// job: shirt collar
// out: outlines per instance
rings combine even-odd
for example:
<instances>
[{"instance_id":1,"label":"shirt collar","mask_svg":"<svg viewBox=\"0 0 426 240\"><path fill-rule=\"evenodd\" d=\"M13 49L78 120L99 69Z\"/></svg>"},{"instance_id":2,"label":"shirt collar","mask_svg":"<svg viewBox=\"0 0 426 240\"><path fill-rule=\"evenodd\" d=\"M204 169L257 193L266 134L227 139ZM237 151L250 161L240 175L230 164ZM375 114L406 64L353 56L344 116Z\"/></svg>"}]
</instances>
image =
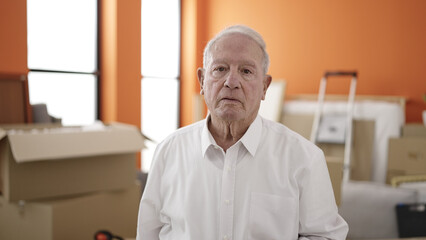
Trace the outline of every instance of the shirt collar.
<instances>
[{"instance_id":1,"label":"shirt collar","mask_svg":"<svg viewBox=\"0 0 426 240\"><path fill-rule=\"evenodd\" d=\"M205 156L206 152L210 145L217 145L215 141L208 128L208 123L210 120L210 114L208 114L204 121L204 125L201 136L201 145L203 157Z\"/></svg>"},{"instance_id":2,"label":"shirt collar","mask_svg":"<svg viewBox=\"0 0 426 240\"><path fill-rule=\"evenodd\" d=\"M252 156L254 156L256 152L258 146L261 140L262 124L262 118L258 115L249 127L247 131L239 141L242 143ZM215 141L208 128L208 123L210 120L210 115L209 113L204 122L204 125L201 136L201 143L202 153L204 157L207 150L211 145L217 145Z\"/></svg>"},{"instance_id":3,"label":"shirt collar","mask_svg":"<svg viewBox=\"0 0 426 240\"><path fill-rule=\"evenodd\" d=\"M250 153L253 157L255 155L256 151L261 140L262 124L262 120L261 118L258 114L256 118L246 132L240 140L246 148Z\"/></svg>"}]
</instances>

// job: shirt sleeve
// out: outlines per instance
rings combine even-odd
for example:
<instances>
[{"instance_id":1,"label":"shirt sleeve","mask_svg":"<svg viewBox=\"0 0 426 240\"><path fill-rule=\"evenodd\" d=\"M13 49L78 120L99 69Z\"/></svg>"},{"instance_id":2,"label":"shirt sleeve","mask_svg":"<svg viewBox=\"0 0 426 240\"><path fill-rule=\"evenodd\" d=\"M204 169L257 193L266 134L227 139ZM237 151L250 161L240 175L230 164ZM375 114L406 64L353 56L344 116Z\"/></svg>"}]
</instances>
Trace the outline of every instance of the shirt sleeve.
<instances>
[{"instance_id":1,"label":"shirt sleeve","mask_svg":"<svg viewBox=\"0 0 426 240\"><path fill-rule=\"evenodd\" d=\"M325 159L323 152L319 150L313 155L313 159L302 175L300 184L299 227L299 240L317 240L321 239L342 240L346 239L346 237L348 230L348 226L344 219L339 215Z\"/></svg>"},{"instance_id":2,"label":"shirt sleeve","mask_svg":"<svg viewBox=\"0 0 426 240\"><path fill-rule=\"evenodd\" d=\"M158 147L155 154L154 154L152 166L148 175L148 179L140 202L139 209L137 229L137 235L136 240L158 240L160 232L164 224L161 220L160 214L161 206L161 178L163 170L163 165L160 156Z\"/></svg>"}]
</instances>

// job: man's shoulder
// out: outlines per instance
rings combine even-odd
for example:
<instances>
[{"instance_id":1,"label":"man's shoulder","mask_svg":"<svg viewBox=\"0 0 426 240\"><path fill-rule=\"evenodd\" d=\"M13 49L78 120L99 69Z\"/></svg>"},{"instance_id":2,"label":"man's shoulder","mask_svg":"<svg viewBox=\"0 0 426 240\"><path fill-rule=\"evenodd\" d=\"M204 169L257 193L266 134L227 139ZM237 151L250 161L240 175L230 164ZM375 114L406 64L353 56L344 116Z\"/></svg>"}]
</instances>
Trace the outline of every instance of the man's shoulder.
<instances>
[{"instance_id":1,"label":"man's shoulder","mask_svg":"<svg viewBox=\"0 0 426 240\"><path fill-rule=\"evenodd\" d=\"M203 120L180 128L176 130L163 139L156 147L156 151L155 151L158 155L162 155L165 160L170 154L177 157L178 152L184 150L189 152L194 151L199 143L201 138L200 138L203 127Z\"/></svg>"},{"instance_id":2,"label":"man's shoulder","mask_svg":"<svg viewBox=\"0 0 426 240\"><path fill-rule=\"evenodd\" d=\"M200 135L202 131L205 124L205 120L201 120L201 121L196 122L178 129L173 132L164 139L163 142L168 142L172 141L176 139L182 139L195 137Z\"/></svg>"}]
</instances>

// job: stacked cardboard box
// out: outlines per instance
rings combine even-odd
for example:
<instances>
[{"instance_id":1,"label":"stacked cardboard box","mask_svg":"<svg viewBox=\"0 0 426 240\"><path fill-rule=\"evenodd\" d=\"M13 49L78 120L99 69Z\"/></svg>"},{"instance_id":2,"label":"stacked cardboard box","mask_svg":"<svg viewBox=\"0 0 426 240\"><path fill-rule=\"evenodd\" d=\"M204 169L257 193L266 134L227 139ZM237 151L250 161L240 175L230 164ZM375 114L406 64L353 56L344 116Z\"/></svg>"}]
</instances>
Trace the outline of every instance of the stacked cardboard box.
<instances>
[{"instance_id":1,"label":"stacked cardboard box","mask_svg":"<svg viewBox=\"0 0 426 240\"><path fill-rule=\"evenodd\" d=\"M390 138L389 143L387 177L386 182L390 183L392 178L399 176L403 176L426 175L426 126L419 124L408 124L402 127L402 138Z\"/></svg>"},{"instance_id":2,"label":"stacked cardboard box","mask_svg":"<svg viewBox=\"0 0 426 240\"><path fill-rule=\"evenodd\" d=\"M135 174L136 153L142 149L144 139L142 134L136 127L122 124L112 124L107 126L101 125L94 127L68 127L28 125L16 126L0 126L0 239L92 239L95 232L104 229L108 230L119 236L128 237L134 237L136 232L136 220L141 187L135 184Z\"/></svg>"}]
</instances>

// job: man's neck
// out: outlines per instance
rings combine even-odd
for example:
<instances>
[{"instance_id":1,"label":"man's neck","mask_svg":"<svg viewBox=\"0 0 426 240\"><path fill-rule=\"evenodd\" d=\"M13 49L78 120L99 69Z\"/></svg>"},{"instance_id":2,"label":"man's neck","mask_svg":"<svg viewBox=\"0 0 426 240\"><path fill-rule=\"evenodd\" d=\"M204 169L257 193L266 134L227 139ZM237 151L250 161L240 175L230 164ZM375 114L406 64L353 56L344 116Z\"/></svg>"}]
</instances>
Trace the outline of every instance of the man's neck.
<instances>
[{"instance_id":1,"label":"man's neck","mask_svg":"<svg viewBox=\"0 0 426 240\"><path fill-rule=\"evenodd\" d=\"M237 142L245 133L254 119L245 119L238 121L224 121L221 119L213 117L215 116L210 116L208 124L209 131L210 131L217 144L226 152L226 150Z\"/></svg>"}]
</instances>

